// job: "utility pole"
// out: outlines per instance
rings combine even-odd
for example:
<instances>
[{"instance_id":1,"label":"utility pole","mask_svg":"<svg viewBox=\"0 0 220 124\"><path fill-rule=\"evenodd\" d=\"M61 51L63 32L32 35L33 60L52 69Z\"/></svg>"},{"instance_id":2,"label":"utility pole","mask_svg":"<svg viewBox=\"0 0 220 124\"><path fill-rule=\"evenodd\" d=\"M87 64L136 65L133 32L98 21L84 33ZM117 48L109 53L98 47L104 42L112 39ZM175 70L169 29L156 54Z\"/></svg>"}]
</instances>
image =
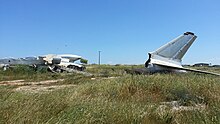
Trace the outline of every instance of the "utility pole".
<instances>
[{"instance_id":1,"label":"utility pole","mask_svg":"<svg viewBox=\"0 0 220 124\"><path fill-rule=\"evenodd\" d=\"M98 51L99 55L99 59L98 62L100 66L101 63L101 51Z\"/></svg>"}]
</instances>

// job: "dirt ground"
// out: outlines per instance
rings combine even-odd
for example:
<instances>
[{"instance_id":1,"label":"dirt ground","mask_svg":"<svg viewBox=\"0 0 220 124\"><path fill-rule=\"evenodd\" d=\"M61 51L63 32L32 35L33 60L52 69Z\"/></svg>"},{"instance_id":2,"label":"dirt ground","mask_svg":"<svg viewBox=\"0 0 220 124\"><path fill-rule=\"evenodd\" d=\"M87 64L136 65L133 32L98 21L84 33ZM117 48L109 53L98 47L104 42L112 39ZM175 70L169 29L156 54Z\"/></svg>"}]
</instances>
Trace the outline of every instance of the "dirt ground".
<instances>
[{"instance_id":1,"label":"dirt ground","mask_svg":"<svg viewBox=\"0 0 220 124\"><path fill-rule=\"evenodd\" d=\"M54 90L63 88L77 86L74 84L63 84L61 83L65 80L63 79L51 80L40 81L36 82L28 82L22 79L23 80L18 80L4 81L0 81L0 86L15 86L14 91L30 92L35 93L39 93L43 91L52 91ZM91 80L99 80L114 79L119 77L105 77L107 78L103 77L105 78L91 78Z\"/></svg>"},{"instance_id":2,"label":"dirt ground","mask_svg":"<svg viewBox=\"0 0 220 124\"><path fill-rule=\"evenodd\" d=\"M44 91L52 91L56 89L60 89L62 88L75 86L77 85L70 84L66 85L62 84L60 85L56 84L59 82L63 82L65 80L63 79L59 79L55 80L48 80L36 82L27 82L24 80L16 80L6 81L2 81L0 82L0 86L15 86L17 87L13 90L16 91L22 91L36 93Z\"/></svg>"}]
</instances>

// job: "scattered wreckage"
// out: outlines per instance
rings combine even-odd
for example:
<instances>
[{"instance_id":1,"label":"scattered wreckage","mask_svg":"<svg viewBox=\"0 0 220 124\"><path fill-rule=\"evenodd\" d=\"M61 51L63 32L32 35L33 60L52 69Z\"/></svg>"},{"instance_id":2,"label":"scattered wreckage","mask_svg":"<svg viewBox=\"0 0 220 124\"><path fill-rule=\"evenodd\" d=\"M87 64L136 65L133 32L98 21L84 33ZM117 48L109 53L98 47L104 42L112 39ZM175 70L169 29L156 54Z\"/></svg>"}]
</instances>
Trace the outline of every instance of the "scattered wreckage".
<instances>
[{"instance_id":1,"label":"scattered wreckage","mask_svg":"<svg viewBox=\"0 0 220 124\"><path fill-rule=\"evenodd\" d=\"M176 38L170 42L161 47L154 51L148 53L149 58L148 59L145 63L145 68L139 69L125 70L129 73L142 74L146 74L160 72L189 72L187 71L202 73L220 76L220 74L204 71L194 69L186 68L182 66L182 59L183 57L186 53L197 37L194 33L190 32L185 32L185 33ZM25 65L32 65L36 67L41 65L45 65L48 66L49 70L53 72L59 72L66 71L70 72L79 71L83 71L86 67L82 64L76 64L75 61L80 60L84 60L81 56L74 55L70 54L57 55L49 54L50 55L40 56L36 58L35 57L31 57L16 59L11 58L5 59L0 59L0 67L4 68L5 71L9 66L14 65L20 64ZM85 60L85 64L87 63L87 60Z\"/></svg>"},{"instance_id":2,"label":"scattered wreckage","mask_svg":"<svg viewBox=\"0 0 220 124\"><path fill-rule=\"evenodd\" d=\"M47 55L35 57L30 57L14 59L15 58L10 58L0 59L0 67L4 69L5 70L10 67L16 65L29 65L34 67L35 68L39 67L40 66L47 66L49 71L54 72L61 72L65 71L70 72L82 71L85 70L85 64L87 64L87 60L83 59L81 56L69 54L56 55L54 54L49 54ZM79 64L74 62L78 61L79 59L81 63Z\"/></svg>"}]
</instances>

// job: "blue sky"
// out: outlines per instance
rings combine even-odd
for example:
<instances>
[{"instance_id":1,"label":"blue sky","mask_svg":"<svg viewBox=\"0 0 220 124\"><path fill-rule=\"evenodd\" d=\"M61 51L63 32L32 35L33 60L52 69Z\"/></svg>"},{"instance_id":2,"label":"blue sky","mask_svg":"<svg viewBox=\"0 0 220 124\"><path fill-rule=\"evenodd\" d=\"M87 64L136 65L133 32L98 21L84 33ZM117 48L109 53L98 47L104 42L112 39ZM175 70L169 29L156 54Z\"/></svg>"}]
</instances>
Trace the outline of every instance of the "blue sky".
<instances>
[{"instance_id":1,"label":"blue sky","mask_svg":"<svg viewBox=\"0 0 220 124\"><path fill-rule=\"evenodd\" d=\"M220 64L220 4L220 0L186 0L182 1L172 0L0 0L0 58L5 57L17 57L34 56L54 53L57 54L67 53L80 55L88 59L90 63L97 63L98 57L98 50L102 51L101 53L102 63L107 64L143 64L148 58L147 53L154 50L183 33L187 31L193 31L198 37L183 59L183 64L193 64L199 62L208 62L214 64Z\"/></svg>"}]
</instances>

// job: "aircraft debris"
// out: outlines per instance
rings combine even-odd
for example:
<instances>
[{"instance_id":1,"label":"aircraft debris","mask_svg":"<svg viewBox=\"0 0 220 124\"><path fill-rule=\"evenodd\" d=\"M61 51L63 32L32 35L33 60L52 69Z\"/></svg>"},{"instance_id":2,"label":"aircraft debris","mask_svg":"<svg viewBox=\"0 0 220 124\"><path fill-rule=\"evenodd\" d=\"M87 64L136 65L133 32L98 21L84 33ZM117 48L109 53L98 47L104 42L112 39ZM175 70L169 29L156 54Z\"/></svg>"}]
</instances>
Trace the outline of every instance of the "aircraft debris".
<instances>
[{"instance_id":1,"label":"aircraft debris","mask_svg":"<svg viewBox=\"0 0 220 124\"><path fill-rule=\"evenodd\" d=\"M166 44L154 51L148 53L149 58L148 59L145 63L145 65L146 69L138 69L127 71L129 73L134 72L132 73L141 74L151 73L162 72L184 72L188 71L201 73L215 75L220 76L220 74L204 71L193 69L188 68L184 68L182 65L182 59L185 54L197 37L194 33L190 32L185 32L185 33L176 38L170 42Z\"/></svg>"},{"instance_id":2,"label":"aircraft debris","mask_svg":"<svg viewBox=\"0 0 220 124\"><path fill-rule=\"evenodd\" d=\"M8 68L15 65L29 65L36 68L39 66L48 66L48 70L49 70L52 72L61 72L65 71L70 72L77 72L74 70L81 71L85 70L85 65L83 65L88 63L79 63L81 64L75 63L75 62L79 60L83 59L81 56L69 54L65 54L57 55L53 54L49 54L47 55L35 57L31 57L21 58L16 59L12 58L0 59L0 67L4 69L2 70L7 70L7 68Z\"/></svg>"}]
</instances>

